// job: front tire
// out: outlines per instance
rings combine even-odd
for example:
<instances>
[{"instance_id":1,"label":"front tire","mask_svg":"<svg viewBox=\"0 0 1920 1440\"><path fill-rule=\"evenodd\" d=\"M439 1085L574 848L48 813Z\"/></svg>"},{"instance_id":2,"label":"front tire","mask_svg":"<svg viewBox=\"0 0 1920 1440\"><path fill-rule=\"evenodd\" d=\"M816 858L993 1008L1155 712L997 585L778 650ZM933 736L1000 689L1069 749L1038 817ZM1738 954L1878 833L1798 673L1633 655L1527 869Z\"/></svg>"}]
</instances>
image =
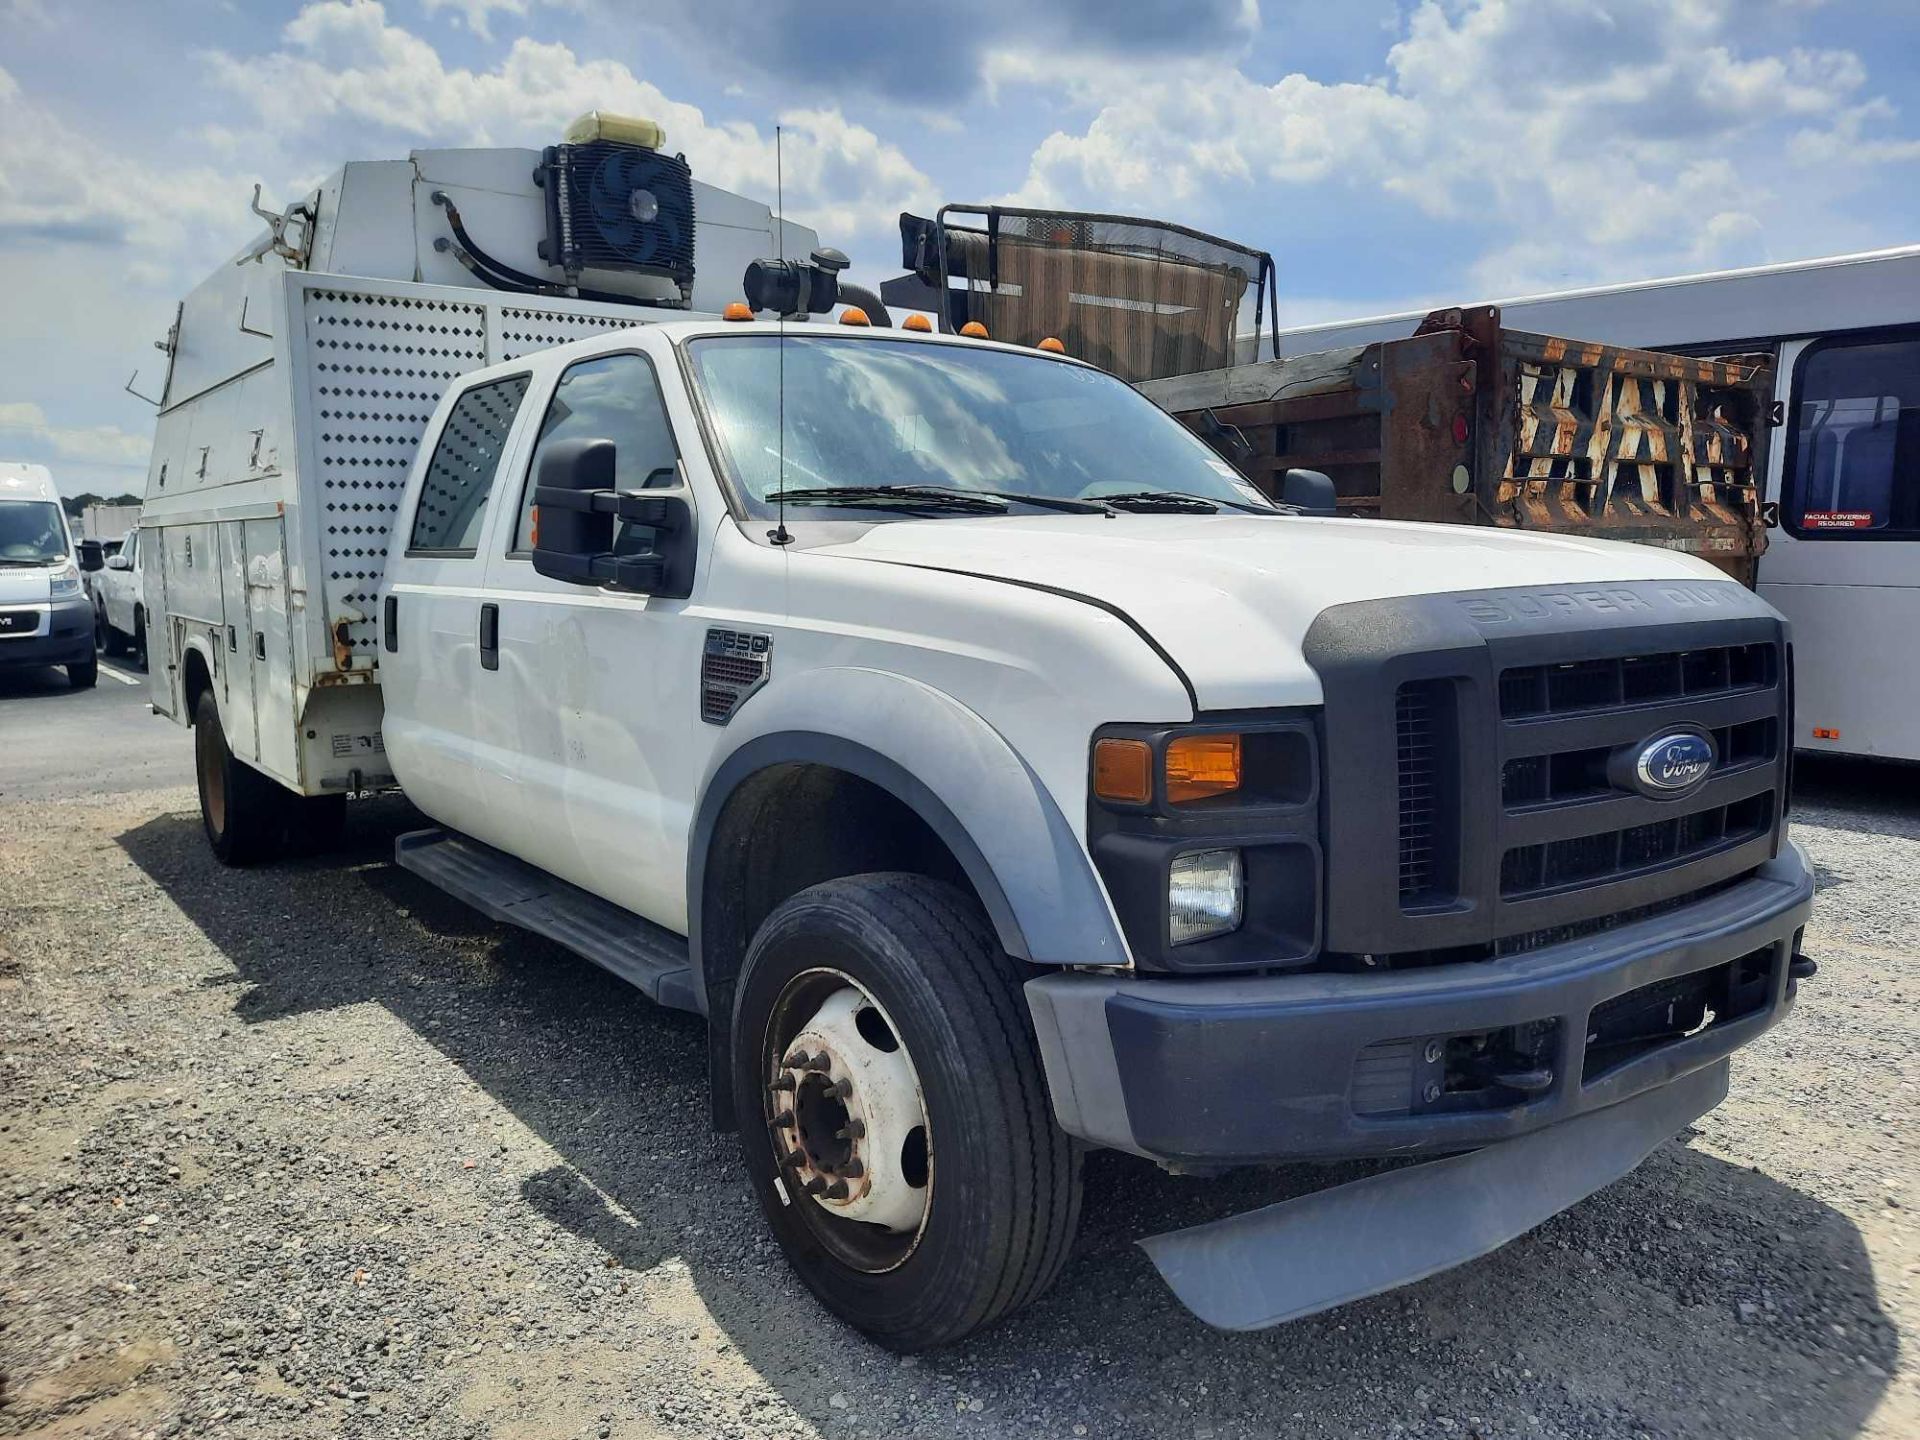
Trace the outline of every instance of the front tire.
<instances>
[{"instance_id":1,"label":"front tire","mask_svg":"<svg viewBox=\"0 0 1920 1440\"><path fill-rule=\"evenodd\" d=\"M204 830L213 853L225 865L241 867L262 863L279 856L285 831L288 791L235 757L226 743L214 694L203 690L196 704L194 719L196 771Z\"/></svg>"},{"instance_id":2,"label":"front tire","mask_svg":"<svg viewBox=\"0 0 1920 1440\"><path fill-rule=\"evenodd\" d=\"M96 685L98 676L97 661L90 656L86 661L70 663L65 666L70 687L74 689L90 689Z\"/></svg>"},{"instance_id":3,"label":"front tire","mask_svg":"<svg viewBox=\"0 0 1920 1440\"><path fill-rule=\"evenodd\" d=\"M733 1091L747 1168L769 1224L799 1276L829 1309L891 1350L912 1351L957 1341L1031 1302L1054 1280L1070 1249L1080 1202L1079 1152L1055 1124L1021 991L1022 968L1002 951L978 902L951 886L919 875L884 873L829 881L800 892L775 909L755 936L743 966L732 1021Z\"/></svg>"}]
</instances>

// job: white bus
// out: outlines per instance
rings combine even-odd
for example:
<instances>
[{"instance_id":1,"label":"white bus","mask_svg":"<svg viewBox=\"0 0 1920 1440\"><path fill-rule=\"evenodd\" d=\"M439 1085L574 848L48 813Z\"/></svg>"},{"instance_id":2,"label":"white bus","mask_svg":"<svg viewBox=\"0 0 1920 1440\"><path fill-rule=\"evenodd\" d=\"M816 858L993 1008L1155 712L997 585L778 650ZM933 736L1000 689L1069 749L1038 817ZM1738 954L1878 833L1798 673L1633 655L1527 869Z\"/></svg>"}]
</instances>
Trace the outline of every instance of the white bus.
<instances>
[{"instance_id":1,"label":"white bus","mask_svg":"<svg viewBox=\"0 0 1920 1440\"><path fill-rule=\"evenodd\" d=\"M1765 498L1772 531L1758 570L1759 589L1792 623L1797 687L1796 745L1803 750L1920 761L1920 245L1860 254L1497 301L1506 326L1619 345L1696 353L1771 352L1780 427L1769 444ZM1299 354L1408 336L1424 311L1280 331L1282 354Z\"/></svg>"}]
</instances>

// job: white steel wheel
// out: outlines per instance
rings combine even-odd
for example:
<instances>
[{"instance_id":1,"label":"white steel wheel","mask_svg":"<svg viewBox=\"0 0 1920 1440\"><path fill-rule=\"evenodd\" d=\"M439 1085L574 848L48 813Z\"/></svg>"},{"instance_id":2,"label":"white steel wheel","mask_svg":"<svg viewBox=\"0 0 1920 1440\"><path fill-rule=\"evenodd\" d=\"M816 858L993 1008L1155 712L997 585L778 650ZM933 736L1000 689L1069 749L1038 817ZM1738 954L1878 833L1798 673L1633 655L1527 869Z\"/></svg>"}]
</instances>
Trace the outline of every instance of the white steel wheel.
<instances>
[{"instance_id":1,"label":"white steel wheel","mask_svg":"<svg viewBox=\"0 0 1920 1440\"><path fill-rule=\"evenodd\" d=\"M757 927L730 997L729 1086L747 1172L769 1226L797 1274L827 1308L891 1349L914 1350L954 1342L1030 1302L1051 1280L1068 1253L1080 1200L1078 1154L1054 1122L1021 989L1027 972L1002 950L981 903L951 884L917 874L869 873L821 882L787 898Z\"/></svg>"},{"instance_id":2,"label":"white steel wheel","mask_svg":"<svg viewBox=\"0 0 1920 1440\"><path fill-rule=\"evenodd\" d=\"M863 987L839 970L817 969L794 976L776 1002L767 1037L765 1109L780 1169L779 1181L823 1245L844 1264L869 1273L889 1270L906 1260L924 1227L932 1196L932 1148L924 1096L914 1064L891 1018Z\"/></svg>"}]
</instances>

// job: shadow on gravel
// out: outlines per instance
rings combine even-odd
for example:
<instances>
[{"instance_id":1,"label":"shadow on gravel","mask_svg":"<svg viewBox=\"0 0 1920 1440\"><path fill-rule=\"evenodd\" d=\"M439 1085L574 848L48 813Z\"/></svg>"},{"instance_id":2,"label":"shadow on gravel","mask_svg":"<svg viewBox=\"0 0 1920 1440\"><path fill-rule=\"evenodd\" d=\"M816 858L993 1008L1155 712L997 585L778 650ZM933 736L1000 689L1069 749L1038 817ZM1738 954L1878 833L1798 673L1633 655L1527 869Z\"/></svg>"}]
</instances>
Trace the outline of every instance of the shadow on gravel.
<instances>
[{"instance_id":1,"label":"shadow on gravel","mask_svg":"<svg viewBox=\"0 0 1920 1440\"><path fill-rule=\"evenodd\" d=\"M1800 754L1796 755L1793 785L1794 817L1812 825L1855 832L1920 838L1920 764Z\"/></svg>"},{"instance_id":2,"label":"shadow on gravel","mask_svg":"<svg viewBox=\"0 0 1920 1440\"><path fill-rule=\"evenodd\" d=\"M1263 1333L1211 1332L1172 1300L1133 1239L1260 1205L1364 1172L1364 1167L1291 1167L1196 1182L1113 1153L1090 1157L1081 1241L1059 1284L1033 1308L964 1346L904 1367L819 1311L780 1261L742 1179L733 1138L708 1130L702 1022L657 1008L605 973L538 939L491 923L391 865L392 837L422 822L402 801L355 803L345 853L254 871L224 871L207 855L195 816L159 817L119 837L127 853L230 959L242 984L232 1008L246 1024L371 1001L388 1008L566 1160L521 1182L525 1206L635 1271L678 1256L711 1314L746 1360L824 1433L845 1434L844 1390L896 1434L937 1404L951 1427L954 1394L986 1397L988 1433L1191 1435L1274 1433L1528 1433L1853 1436L1876 1408L1900 1351L1858 1230L1838 1212L1772 1179L1673 1142L1612 1188L1486 1259L1391 1294Z\"/></svg>"}]
</instances>

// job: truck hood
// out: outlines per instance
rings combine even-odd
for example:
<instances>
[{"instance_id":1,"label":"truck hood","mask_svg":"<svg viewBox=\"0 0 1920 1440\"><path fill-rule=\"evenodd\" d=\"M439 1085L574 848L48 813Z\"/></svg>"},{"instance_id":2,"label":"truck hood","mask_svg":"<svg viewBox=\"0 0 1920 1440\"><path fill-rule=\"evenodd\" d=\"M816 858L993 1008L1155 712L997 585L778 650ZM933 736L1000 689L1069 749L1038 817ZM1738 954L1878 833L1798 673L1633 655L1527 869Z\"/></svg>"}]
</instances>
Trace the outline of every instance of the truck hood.
<instances>
[{"instance_id":1,"label":"truck hood","mask_svg":"<svg viewBox=\"0 0 1920 1440\"><path fill-rule=\"evenodd\" d=\"M49 578L53 570L48 567L20 567L0 565L0 605L14 605L46 602L49 598Z\"/></svg>"},{"instance_id":2,"label":"truck hood","mask_svg":"<svg viewBox=\"0 0 1920 1440\"><path fill-rule=\"evenodd\" d=\"M1662 580L1688 584L1735 583L1703 561L1644 546L1474 527L1298 517L1134 515L1114 517L1046 515L904 521L875 525L851 541L811 552L945 570L1075 595L1122 614L1153 638L1184 673L1202 710L1319 703L1320 688L1300 649L1307 631L1322 610L1344 603L1410 595L1546 585Z\"/></svg>"}]
</instances>

